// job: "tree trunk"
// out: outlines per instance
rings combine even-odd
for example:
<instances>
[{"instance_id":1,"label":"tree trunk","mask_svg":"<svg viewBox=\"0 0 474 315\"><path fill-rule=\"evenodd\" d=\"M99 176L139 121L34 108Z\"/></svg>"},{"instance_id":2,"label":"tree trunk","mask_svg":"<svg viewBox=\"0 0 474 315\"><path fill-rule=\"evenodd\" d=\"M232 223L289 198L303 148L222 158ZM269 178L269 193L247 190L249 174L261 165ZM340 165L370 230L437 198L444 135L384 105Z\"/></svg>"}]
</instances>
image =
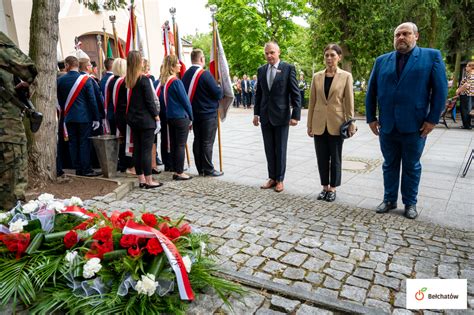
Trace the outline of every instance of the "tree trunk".
<instances>
[{"instance_id":1,"label":"tree trunk","mask_svg":"<svg viewBox=\"0 0 474 315\"><path fill-rule=\"evenodd\" d=\"M462 56L461 49L457 48L459 49L456 49L455 66L454 70L453 87L457 87L458 85L460 72L461 58Z\"/></svg>"},{"instance_id":2,"label":"tree trunk","mask_svg":"<svg viewBox=\"0 0 474 315\"><path fill-rule=\"evenodd\" d=\"M343 57L342 64L341 68L344 70L349 72L352 73L352 58L351 60L352 55L348 47L345 43L342 43L340 46L342 50Z\"/></svg>"},{"instance_id":3,"label":"tree trunk","mask_svg":"<svg viewBox=\"0 0 474 315\"><path fill-rule=\"evenodd\" d=\"M430 23L431 27L430 26L429 41L429 46L430 48L434 48L436 45L437 28L438 24L438 18L436 8L432 8L431 11L430 19Z\"/></svg>"},{"instance_id":4,"label":"tree trunk","mask_svg":"<svg viewBox=\"0 0 474 315\"><path fill-rule=\"evenodd\" d=\"M38 74L35 87L34 88L35 92L32 100L37 110L43 113L43 122L41 127L37 133L32 136L32 141L29 153L29 170L30 178L36 181L40 186L49 181L56 179L56 168L57 134L58 126L56 114L57 93L56 92L57 58L58 26L59 26L58 17L60 6L60 0L33 0L32 13L30 23L30 35L29 52L30 56L35 63L38 70Z\"/></svg>"}]
</instances>

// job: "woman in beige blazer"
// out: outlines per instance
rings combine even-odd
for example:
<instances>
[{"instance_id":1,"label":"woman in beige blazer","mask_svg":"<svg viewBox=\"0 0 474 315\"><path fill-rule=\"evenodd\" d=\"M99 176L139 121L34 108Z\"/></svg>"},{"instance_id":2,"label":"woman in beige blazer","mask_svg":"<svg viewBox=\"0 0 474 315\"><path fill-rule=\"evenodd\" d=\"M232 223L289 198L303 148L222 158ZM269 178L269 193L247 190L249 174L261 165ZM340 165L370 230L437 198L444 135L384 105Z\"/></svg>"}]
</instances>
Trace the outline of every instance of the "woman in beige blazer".
<instances>
[{"instance_id":1,"label":"woman in beige blazer","mask_svg":"<svg viewBox=\"0 0 474 315\"><path fill-rule=\"evenodd\" d=\"M340 136L340 126L346 121L350 119L354 116L354 108L353 81L351 73L342 70L337 66L342 56L342 49L336 44L328 44L324 50L324 58L326 69L314 74L311 85L307 125L307 132L309 136L314 138L315 147L320 178L323 189L316 199L321 200L325 200L332 203L336 198L336 187L341 184L341 171L342 149L343 140ZM355 133L355 124L348 129L351 135Z\"/></svg>"}]
</instances>

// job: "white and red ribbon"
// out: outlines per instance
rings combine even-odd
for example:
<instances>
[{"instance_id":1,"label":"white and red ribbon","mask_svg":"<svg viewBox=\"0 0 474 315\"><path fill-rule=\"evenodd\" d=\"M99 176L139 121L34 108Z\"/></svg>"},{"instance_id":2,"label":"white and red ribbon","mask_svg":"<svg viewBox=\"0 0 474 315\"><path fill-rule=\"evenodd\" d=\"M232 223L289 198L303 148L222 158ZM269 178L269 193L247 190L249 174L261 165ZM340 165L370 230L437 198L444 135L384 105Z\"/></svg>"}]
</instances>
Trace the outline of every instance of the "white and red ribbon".
<instances>
[{"instance_id":1,"label":"white and red ribbon","mask_svg":"<svg viewBox=\"0 0 474 315\"><path fill-rule=\"evenodd\" d=\"M73 104L84 86L89 78L90 77L86 74L81 74L76 80L70 91L66 100L63 113L64 113L63 131L63 135L66 142L68 139L68 132L66 126L66 117Z\"/></svg>"},{"instance_id":2,"label":"white and red ribbon","mask_svg":"<svg viewBox=\"0 0 474 315\"><path fill-rule=\"evenodd\" d=\"M202 68L198 68L194 73L192 78L187 92L190 102L192 103L193 98L199 81L200 76L204 73L204 70Z\"/></svg>"},{"instance_id":3,"label":"white and red ribbon","mask_svg":"<svg viewBox=\"0 0 474 315\"><path fill-rule=\"evenodd\" d=\"M132 157L134 148L133 143L133 136L132 131L129 125L127 123L126 128L126 133L125 152L126 156ZM131 89L127 89L127 101L126 114L128 114L128 110L129 108L132 91Z\"/></svg>"},{"instance_id":4,"label":"white and red ribbon","mask_svg":"<svg viewBox=\"0 0 474 315\"><path fill-rule=\"evenodd\" d=\"M72 207L68 207L64 210L61 211L62 214L66 213L67 214L71 214L79 217L84 219L88 219L92 218L97 217L97 215L91 212L89 212L83 208L82 208L78 206L74 206Z\"/></svg>"},{"instance_id":5,"label":"white and red ribbon","mask_svg":"<svg viewBox=\"0 0 474 315\"><path fill-rule=\"evenodd\" d=\"M161 245L172 268L176 276L180 296L182 300L188 300L192 301L194 299L194 295L191 286L184 263L180 254L175 245L163 234L159 231L151 227L138 224L131 220L129 220L124 228L122 232L124 235L131 234L142 237L149 238L157 238Z\"/></svg>"}]
</instances>

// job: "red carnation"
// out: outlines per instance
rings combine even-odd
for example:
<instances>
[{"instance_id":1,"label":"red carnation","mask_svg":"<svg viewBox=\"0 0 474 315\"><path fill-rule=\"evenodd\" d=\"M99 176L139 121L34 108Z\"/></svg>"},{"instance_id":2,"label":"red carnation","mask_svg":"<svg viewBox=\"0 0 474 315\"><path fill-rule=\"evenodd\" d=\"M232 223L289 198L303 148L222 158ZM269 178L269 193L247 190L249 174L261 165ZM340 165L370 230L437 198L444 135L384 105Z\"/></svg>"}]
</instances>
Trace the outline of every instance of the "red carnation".
<instances>
[{"instance_id":1,"label":"red carnation","mask_svg":"<svg viewBox=\"0 0 474 315\"><path fill-rule=\"evenodd\" d=\"M114 251L112 239L101 244L100 243L99 241L94 241L91 246L89 251L85 255L87 259L93 258L96 257L102 259L104 254L109 252Z\"/></svg>"},{"instance_id":2,"label":"red carnation","mask_svg":"<svg viewBox=\"0 0 474 315\"><path fill-rule=\"evenodd\" d=\"M165 222L166 223L161 223L159 224L159 228L160 232L164 234L165 235L167 235L169 231L169 227L167 223Z\"/></svg>"},{"instance_id":3,"label":"red carnation","mask_svg":"<svg viewBox=\"0 0 474 315\"><path fill-rule=\"evenodd\" d=\"M30 234L28 233L13 233L11 234L7 234L1 235L0 233L0 241L4 243L7 248L10 252L16 252L16 259L20 259L22 254L25 252L28 247L30 240Z\"/></svg>"},{"instance_id":4,"label":"red carnation","mask_svg":"<svg viewBox=\"0 0 474 315\"><path fill-rule=\"evenodd\" d=\"M133 256L131 257L136 257L140 255L141 253L141 249L137 246L131 246L133 247L129 247L127 251L129 255Z\"/></svg>"},{"instance_id":5,"label":"red carnation","mask_svg":"<svg viewBox=\"0 0 474 315\"><path fill-rule=\"evenodd\" d=\"M68 249L72 248L72 247L78 243L78 235L76 231L72 230L65 235L64 240L65 247Z\"/></svg>"},{"instance_id":6,"label":"red carnation","mask_svg":"<svg viewBox=\"0 0 474 315\"><path fill-rule=\"evenodd\" d=\"M185 236L186 235L190 234L191 232L191 226L189 224L185 223L186 224L181 225L178 229L181 235Z\"/></svg>"},{"instance_id":7,"label":"red carnation","mask_svg":"<svg viewBox=\"0 0 474 315\"><path fill-rule=\"evenodd\" d=\"M110 227L102 227L94 234L92 238L101 242L104 243L112 240L112 233L113 229Z\"/></svg>"},{"instance_id":8,"label":"red carnation","mask_svg":"<svg viewBox=\"0 0 474 315\"><path fill-rule=\"evenodd\" d=\"M146 248L150 254L154 255L158 255L159 253L163 252L163 249L159 241L155 238L150 238L146 246Z\"/></svg>"},{"instance_id":9,"label":"red carnation","mask_svg":"<svg viewBox=\"0 0 474 315\"><path fill-rule=\"evenodd\" d=\"M127 248L138 245L138 237L135 235L129 234L127 235L123 235L121 239L120 240L120 246L124 247L122 248Z\"/></svg>"},{"instance_id":10,"label":"red carnation","mask_svg":"<svg viewBox=\"0 0 474 315\"><path fill-rule=\"evenodd\" d=\"M169 231L167 235L170 240L173 240L181 236L180 232L177 227L173 227L169 229Z\"/></svg>"},{"instance_id":11,"label":"red carnation","mask_svg":"<svg viewBox=\"0 0 474 315\"><path fill-rule=\"evenodd\" d=\"M157 218L154 214L148 213L146 213L142 215L142 219L145 224L151 227L152 227L156 226L157 222Z\"/></svg>"},{"instance_id":12,"label":"red carnation","mask_svg":"<svg viewBox=\"0 0 474 315\"><path fill-rule=\"evenodd\" d=\"M133 219L134 215L132 211L126 211L124 212L119 215L119 219L121 219L125 221L130 220L128 219Z\"/></svg>"}]
</instances>

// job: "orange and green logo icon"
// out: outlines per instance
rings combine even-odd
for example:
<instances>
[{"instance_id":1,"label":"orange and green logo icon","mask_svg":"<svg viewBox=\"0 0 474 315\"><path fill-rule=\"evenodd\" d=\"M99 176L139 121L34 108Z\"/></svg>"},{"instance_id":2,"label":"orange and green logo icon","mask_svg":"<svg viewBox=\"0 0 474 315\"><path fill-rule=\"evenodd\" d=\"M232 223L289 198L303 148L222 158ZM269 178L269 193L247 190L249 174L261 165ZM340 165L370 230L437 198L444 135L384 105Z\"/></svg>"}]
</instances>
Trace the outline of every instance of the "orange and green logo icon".
<instances>
[{"instance_id":1,"label":"orange and green logo icon","mask_svg":"<svg viewBox=\"0 0 474 315\"><path fill-rule=\"evenodd\" d=\"M426 286L425 288L424 286L423 288L416 292L415 295L415 299L419 301L423 300L424 298L424 292L428 291L427 290Z\"/></svg>"}]
</instances>

